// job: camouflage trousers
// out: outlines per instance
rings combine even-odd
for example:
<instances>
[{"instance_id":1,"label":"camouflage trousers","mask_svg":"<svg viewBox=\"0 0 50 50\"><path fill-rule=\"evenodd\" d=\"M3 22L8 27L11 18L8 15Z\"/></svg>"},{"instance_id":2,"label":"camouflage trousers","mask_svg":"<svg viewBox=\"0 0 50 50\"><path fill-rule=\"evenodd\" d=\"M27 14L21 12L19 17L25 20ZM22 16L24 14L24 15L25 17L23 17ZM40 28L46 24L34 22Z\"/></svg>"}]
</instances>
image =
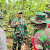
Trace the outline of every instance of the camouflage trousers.
<instances>
[{"instance_id":1,"label":"camouflage trousers","mask_svg":"<svg viewBox=\"0 0 50 50\"><path fill-rule=\"evenodd\" d=\"M12 49L15 50L16 50L17 43L18 45L18 50L22 49L21 48L21 41L23 41L23 37L17 37L17 35L15 33L13 36L13 45Z\"/></svg>"}]
</instances>

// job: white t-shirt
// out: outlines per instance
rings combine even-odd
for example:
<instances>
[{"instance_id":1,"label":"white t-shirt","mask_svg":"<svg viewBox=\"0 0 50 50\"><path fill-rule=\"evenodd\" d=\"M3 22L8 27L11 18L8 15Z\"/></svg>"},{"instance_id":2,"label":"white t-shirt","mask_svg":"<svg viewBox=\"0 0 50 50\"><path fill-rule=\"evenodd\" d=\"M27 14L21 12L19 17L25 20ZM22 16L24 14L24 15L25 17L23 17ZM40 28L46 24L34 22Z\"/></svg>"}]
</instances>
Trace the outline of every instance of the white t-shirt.
<instances>
[{"instance_id":1,"label":"white t-shirt","mask_svg":"<svg viewBox=\"0 0 50 50\"><path fill-rule=\"evenodd\" d=\"M3 29L0 27L0 50L7 50L6 38L6 35Z\"/></svg>"}]
</instances>

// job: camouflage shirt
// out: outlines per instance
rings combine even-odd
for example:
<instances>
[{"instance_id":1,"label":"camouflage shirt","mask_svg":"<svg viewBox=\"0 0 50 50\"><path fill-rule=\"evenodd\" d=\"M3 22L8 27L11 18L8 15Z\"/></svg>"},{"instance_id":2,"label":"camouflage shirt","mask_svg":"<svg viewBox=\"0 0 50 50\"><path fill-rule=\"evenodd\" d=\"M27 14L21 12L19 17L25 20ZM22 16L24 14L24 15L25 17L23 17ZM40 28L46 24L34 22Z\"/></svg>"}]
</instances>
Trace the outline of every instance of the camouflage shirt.
<instances>
[{"instance_id":1,"label":"camouflage shirt","mask_svg":"<svg viewBox=\"0 0 50 50\"><path fill-rule=\"evenodd\" d=\"M23 35L27 36L28 31L27 30L27 25L26 21L22 18L20 19L14 19L11 24L11 27L14 27L15 29L14 33L18 36L16 37L22 37ZM19 23L16 27L15 25L16 22L20 22Z\"/></svg>"},{"instance_id":2,"label":"camouflage shirt","mask_svg":"<svg viewBox=\"0 0 50 50\"><path fill-rule=\"evenodd\" d=\"M46 29L44 30L40 30L36 32L34 36L35 40L35 44L36 44L39 45L37 44L43 45L44 48L50 48L50 32Z\"/></svg>"},{"instance_id":3,"label":"camouflage shirt","mask_svg":"<svg viewBox=\"0 0 50 50\"><path fill-rule=\"evenodd\" d=\"M0 20L0 27L2 27L2 20Z\"/></svg>"}]
</instances>

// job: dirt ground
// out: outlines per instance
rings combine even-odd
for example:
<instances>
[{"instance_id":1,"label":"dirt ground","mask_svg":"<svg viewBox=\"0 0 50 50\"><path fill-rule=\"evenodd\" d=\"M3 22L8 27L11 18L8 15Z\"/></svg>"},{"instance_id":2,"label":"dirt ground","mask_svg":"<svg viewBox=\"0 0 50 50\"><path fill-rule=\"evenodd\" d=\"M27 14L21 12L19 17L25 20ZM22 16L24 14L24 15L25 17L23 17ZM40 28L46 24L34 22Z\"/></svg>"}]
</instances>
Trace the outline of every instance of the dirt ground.
<instances>
[{"instance_id":1,"label":"dirt ground","mask_svg":"<svg viewBox=\"0 0 50 50\"><path fill-rule=\"evenodd\" d=\"M7 43L8 43L12 45L13 43L13 39L9 38L6 39ZM8 48L7 46L7 50L12 50L12 47Z\"/></svg>"},{"instance_id":2,"label":"dirt ground","mask_svg":"<svg viewBox=\"0 0 50 50\"><path fill-rule=\"evenodd\" d=\"M30 48L25 44L23 44L21 50L30 50ZM5 39L8 41L6 42L12 45L13 43L13 39L9 38ZM12 50L12 47L8 48L7 46L7 50ZM16 49L17 50L17 46ZM48 50L47 48L46 50Z\"/></svg>"},{"instance_id":3,"label":"dirt ground","mask_svg":"<svg viewBox=\"0 0 50 50\"><path fill-rule=\"evenodd\" d=\"M30 50L28 46L24 44L23 43L21 50ZM9 38L5 39L8 41L6 42L12 45L13 43L13 39ZM7 47L8 50L12 50L12 47L9 48ZM17 48L15 49L17 50Z\"/></svg>"}]
</instances>

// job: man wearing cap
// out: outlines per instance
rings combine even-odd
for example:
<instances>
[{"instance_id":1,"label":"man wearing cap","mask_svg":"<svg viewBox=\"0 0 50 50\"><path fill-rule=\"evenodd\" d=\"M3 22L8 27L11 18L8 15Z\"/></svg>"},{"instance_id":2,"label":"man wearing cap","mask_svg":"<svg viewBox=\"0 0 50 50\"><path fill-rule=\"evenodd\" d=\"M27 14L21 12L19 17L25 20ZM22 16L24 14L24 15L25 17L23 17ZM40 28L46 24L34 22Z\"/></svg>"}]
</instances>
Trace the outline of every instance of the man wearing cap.
<instances>
[{"instance_id":1,"label":"man wearing cap","mask_svg":"<svg viewBox=\"0 0 50 50\"><path fill-rule=\"evenodd\" d=\"M47 15L45 13L39 12L37 14L36 12L36 17L34 18L35 17L31 17L31 24L35 24L35 25L37 29L37 30L34 36L34 41L35 45L34 45L36 50L38 49L39 50L46 50L47 47L48 49L49 50L50 50L50 33L47 28L48 27L47 24L50 23L50 22L46 17Z\"/></svg>"},{"instance_id":2,"label":"man wearing cap","mask_svg":"<svg viewBox=\"0 0 50 50\"><path fill-rule=\"evenodd\" d=\"M42 12L47 14L47 18L50 18L50 11L46 11Z\"/></svg>"},{"instance_id":3,"label":"man wearing cap","mask_svg":"<svg viewBox=\"0 0 50 50\"><path fill-rule=\"evenodd\" d=\"M13 50L16 50L17 42L18 44L18 50L22 49L21 48L21 41L23 41L23 37L27 37L27 33L28 33L27 29L27 25L26 21L22 18L22 12L20 11L19 10L17 14L18 18L16 18L12 21L11 26L12 28L16 28L15 29L13 37Z\"/></svg>"},{"instance_id":4,"label":"man wearing cap","mask_svg":"<svg viewBox=\"0 0 50 50\"><path fill-rule=\"evenodd\" d=\"M2 26L2 22L3 16L1 10L0 12L0 28Z\"/></svg>"},{"instance_id":5,"label":"man wearing cap","mask_svg":"<svg viewBox=\"0 0 50 50\"><path fill-rule=\"evenodd\" d=\"M50 22L50 11L46 11L42 12L47 14L47 18ZM48 30L50 33L50 23L48 23Z\"/></svg>"},{"instance_id":6,"label":"man wearing cap","mask_svg":"<svg viewBox=\"0 0 50 50\"><path fill-rule=\"evenodd\" d=\"M1 11L0 10L0 50L7 50L6 38L6 35L4 31L1 27L2 27L2 20L1 19L3 19L3 16Z\"/></svg>"}]
</instances>

